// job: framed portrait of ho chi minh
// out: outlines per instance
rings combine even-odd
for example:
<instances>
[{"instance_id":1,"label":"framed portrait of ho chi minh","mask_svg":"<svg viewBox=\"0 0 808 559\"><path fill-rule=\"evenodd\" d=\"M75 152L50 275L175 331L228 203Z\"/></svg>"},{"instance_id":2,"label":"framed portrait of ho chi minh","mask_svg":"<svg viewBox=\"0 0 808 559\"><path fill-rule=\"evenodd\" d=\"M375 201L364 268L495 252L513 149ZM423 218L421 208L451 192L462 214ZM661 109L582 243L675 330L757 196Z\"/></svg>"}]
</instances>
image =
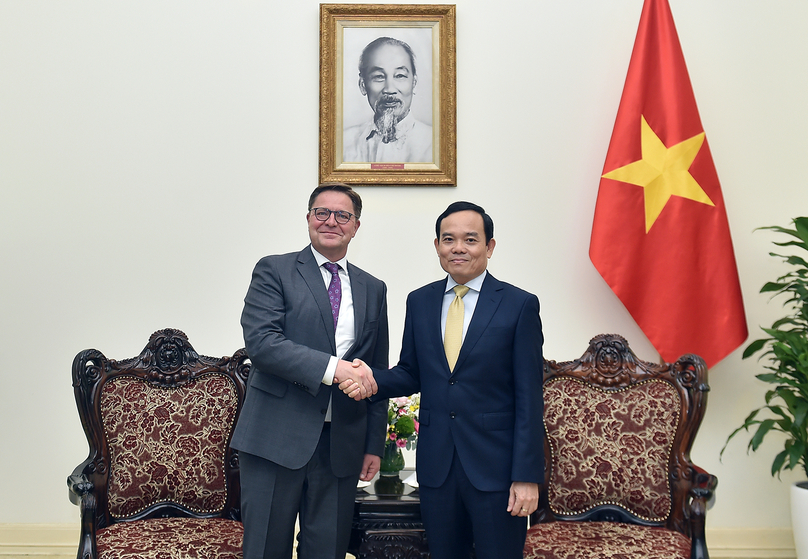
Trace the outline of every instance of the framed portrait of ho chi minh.
<instances>
[{"instance_id":1,"label":"framed portrait of ho chi minh","mask_svg":"<svg viewBox=\"0 0 808 559\"><path fill-rule=\"evenodd\" d=\"M320 134L319 179L321 183L335 181L356 185L456 185L456 98L455 5L321 4L320 81Z\"/></svg>"}]
</instances>

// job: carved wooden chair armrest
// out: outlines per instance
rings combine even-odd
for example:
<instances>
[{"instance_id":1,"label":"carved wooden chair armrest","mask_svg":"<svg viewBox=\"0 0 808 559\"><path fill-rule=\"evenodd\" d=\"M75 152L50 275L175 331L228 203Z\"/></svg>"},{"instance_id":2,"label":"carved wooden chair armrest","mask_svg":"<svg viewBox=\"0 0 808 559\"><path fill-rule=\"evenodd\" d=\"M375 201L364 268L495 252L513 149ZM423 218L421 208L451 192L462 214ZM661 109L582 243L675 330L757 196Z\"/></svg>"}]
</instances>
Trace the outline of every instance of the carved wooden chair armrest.
<instances>
[{"instance_id":1,"label":"carved wooden chair armrest","mask_svg":"<svg viewBox=\"0 0 808 559\"><path fill-rule=\"evenodd\" d=\"M691 502L689 506L691 535L691 559L705 559L709 557L706 542L705 531L706 511L712 504L718 481L717 477L694 465L694 485L690 491Z\"/></svg>"},{"instance_id":2,"label":"carved wooden chair armrest","mask_svg":"<svg viewBox=\"0 0 808 559\"><path fill-rule=\"evenodd\" d=\"M84 496L93 491L93 485L85 475L81 474L73 474L67 477L67 482L69 490L69 499L74 505L81 506Z\"/></svg>"},{"instance_id":3,"label":"carved wooden chair armrest","mask_svg":"<svg viewBox=\"0 0 808 559\"><path fill-rule=\"evenodd\" d=\"M79 558L92 558L97 557L96 528L96 516L97 504L95 495L93 491L94 486L84 474L74 472L67 479L70 501L81 508L81 522L80 539L77 556ZM78 472L82 471L77 467Z\"/></svg>"}]
</instances>

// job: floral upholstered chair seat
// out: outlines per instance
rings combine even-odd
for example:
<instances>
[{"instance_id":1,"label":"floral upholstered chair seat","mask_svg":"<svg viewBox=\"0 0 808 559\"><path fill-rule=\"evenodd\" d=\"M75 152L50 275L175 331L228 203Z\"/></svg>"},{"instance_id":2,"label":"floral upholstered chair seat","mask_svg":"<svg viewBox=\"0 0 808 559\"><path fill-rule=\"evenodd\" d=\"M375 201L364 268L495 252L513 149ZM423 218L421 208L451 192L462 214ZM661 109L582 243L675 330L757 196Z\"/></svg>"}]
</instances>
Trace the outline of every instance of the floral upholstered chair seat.
<instances>
[{"instance_id":1,"label":"floral upholstered chair seat","mask_svg":"<svg viewBox=\"0 0 808 559\"><path fill-rule=\"evenodd\" d=\"M659 365L638 360L622 337L604 334L593 339L587 352L578 360L564 363L546 362L544 388L547 471L539 509L532 517L525 550L525 559L624 559L635 558L652 559L707 558L707 549L703 539L705 504L716 484L715 478L690 463L689 451L704 410L706 389L706 367L698 356L684 356L674 364Z\"/></svg>"},{"instance_id":2,"label":"floral upholstered chair seat","mask_svg":"<svg viewBox=\"0 0 808 559\"><path fill-rule=\"evenodd\" d=\"M132 522L119 522L97 532L98 557L106 559L171 559L175 557L205 559L209 558L228 559L240 559L242 555L243 525L238 521L214 518L208 519L186 518L153 518Z\"/></svg>"},{"instance_id":3,"label":"floral upholstered chair seat","mask_svg":"<svg viewBox=\"0 0 808 559\"><path fill-rule=\"evenodd\" d=\"M249 366L243 349L232 357L216 359L197 355L181 331L163 330L155 333L139 357L119 362L108 359L95 349L79 353L74 362L73 377L77 403L90 446L90 456L68 479L72 500L82 508L82 531L78 557L109 559L236 559L242 556L243 527L240 521L237 455L228 445L244 396L246 375Z\"/></svg>"},{"instance_id":4,"label":"floral upholstered chair seat","mask_svg":"<svg viewBox=\"0 0 808 559\"><path fill-rule=\"evenodd\" d=\"M691 545L690 539L681 533L658 527L651 527L615 522L555 522L539 524L532 528L525 547L524 559L583 559L587 558L612 559L640 558L645 559L674 559L690 557Z\"/></svg>"}]
</instances>

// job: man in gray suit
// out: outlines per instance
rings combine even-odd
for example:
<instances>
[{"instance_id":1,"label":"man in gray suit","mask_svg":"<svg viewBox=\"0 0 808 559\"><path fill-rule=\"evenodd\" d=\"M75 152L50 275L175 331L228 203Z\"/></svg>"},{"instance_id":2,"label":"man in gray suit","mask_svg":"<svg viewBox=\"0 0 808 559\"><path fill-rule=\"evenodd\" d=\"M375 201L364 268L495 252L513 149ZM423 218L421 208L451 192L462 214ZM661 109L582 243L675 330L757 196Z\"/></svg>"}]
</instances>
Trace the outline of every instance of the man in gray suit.
<instances>
[{"instance_id":1,"label":"man in gray suit","mask_svg":"<svg viewBox=\"0 0 808 559\"><path fill-rule=\"evenodd\" d=\"M319 186L311 195L306 216L311 244L300 252L264 257L255 267L241 319L247 352L252 362L245 402L232 438L232 447L239 450L245 559L289 559L292 555L295 521L299 514L298 558L303 559L344 559L349 541L357 480L370 480L379 469L387 423L387 400L371 404L346 397L338 388L339 382L353 378L366 396L376 392L376 383L364 367L352 367L351 361L359 358L377 368L387 369L389 344L385 284L346 261L347 247L360 226L361 197L347 185L336 183Z\"/></svg>"}]
</instances>

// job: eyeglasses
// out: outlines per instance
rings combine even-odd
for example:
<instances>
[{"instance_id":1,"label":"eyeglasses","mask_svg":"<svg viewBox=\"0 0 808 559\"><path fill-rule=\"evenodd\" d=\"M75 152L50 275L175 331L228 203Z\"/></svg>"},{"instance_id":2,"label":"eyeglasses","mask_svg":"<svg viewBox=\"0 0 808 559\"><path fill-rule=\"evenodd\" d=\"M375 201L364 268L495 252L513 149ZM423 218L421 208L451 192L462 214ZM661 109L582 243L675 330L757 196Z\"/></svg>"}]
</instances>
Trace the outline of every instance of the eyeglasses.
<instances>
[{"instance_id":1,"label":"eyeglasses","mask_svg":"<svg viewBox=\"0 0 808 559\"><path fill-rule=\"evenodd\" d=\"M341 210L332 210L320 207L321 208L313 208L310 210L318 221L326 222L333 213L335 219L338 224L347 224L354 215L353 213Z\"/></svg>"}]
</instances>

